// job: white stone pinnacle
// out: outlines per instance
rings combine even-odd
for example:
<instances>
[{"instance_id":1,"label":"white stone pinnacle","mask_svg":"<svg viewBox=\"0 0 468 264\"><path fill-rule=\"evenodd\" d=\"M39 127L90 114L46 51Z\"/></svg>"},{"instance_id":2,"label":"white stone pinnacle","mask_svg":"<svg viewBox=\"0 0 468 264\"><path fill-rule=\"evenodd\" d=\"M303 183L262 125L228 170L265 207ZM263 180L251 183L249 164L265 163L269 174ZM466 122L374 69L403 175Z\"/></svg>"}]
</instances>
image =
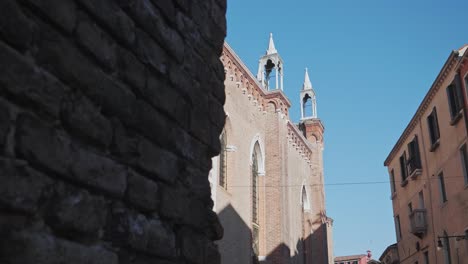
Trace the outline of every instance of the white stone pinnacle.
<instances>
[{"instance_id":1,"label":"white stone pinnacle","mask_svg":"<svg viewBox=\"0 0 468 264\"><path fill-rule=\"evenodd\" d=\"M304 79L303 90L309 90L313 89L312 86L309 76L308 72L308 68L305 68L305 75Z\"/></svg>"},{"instance_id":2,"label":"white stone pinnacle","mask_svg":"<svg viewBox=\"0 0 468 264\"><path fill-rule=\"evenodd\" d=\"M266 53L268 55L277 53L277 51L274 44L273 38L273 34L271 33L270 32L270 36L268 49Z\"/></svg>"}]
</instances>

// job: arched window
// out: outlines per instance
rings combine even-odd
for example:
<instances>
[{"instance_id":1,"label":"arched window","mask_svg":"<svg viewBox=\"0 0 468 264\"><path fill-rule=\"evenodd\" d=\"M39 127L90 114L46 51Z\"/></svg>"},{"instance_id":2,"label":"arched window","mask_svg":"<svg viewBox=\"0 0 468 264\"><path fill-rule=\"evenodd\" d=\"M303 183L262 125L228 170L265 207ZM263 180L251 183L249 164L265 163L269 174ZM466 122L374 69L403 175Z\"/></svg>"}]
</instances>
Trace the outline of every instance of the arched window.
<instances>
[{"instance_id":1,"label":"arched window","mask_svg":"<svg viewBox=\"0 0 468 264\"><path fill-rule=\"evenodd\" d=\"M225 189L227 189L227 142L226 133L227 132L223 131L220 138L221 147L221 151L219 157L219 176L218 181L219 185Z\"/></svg>"},{"instance_id":2,"label":"arched window","mask_svg":"<svg viewBox=\"0 0 468 264\"><path fill-rule=\"evenodd\" d=\"M259 256L259 220L258 216L259 196L259 159L261 155L259 145L256 141L252 154L251 178L252 180L252 248L254 256Z\"/></svg>"},{"instance_id":3,"label":"arched window","mask_svg":"<svg viewBox=\"0 0 468 264\"><path fill-rule=\"evenodd\" d=\"M303 184L301 194L301 199L302 207L303 211L307 211L310 210L310 204L307 192L305 187Z\"/></svg>"}]
</instances>

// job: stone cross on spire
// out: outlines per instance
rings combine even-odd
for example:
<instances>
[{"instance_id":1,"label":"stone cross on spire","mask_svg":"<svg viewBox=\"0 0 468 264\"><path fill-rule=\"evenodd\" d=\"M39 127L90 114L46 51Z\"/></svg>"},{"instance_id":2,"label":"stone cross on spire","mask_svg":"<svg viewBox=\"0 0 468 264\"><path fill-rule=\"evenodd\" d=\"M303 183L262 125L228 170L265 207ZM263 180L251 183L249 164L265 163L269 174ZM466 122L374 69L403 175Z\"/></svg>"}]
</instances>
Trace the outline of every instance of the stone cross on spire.
<instances>
[{"instance_id":1,"label":"stone cross on spire","mask_svg":"<svg viewBox=\"0 0 468 264\"><path fill-rule=\"evenodd\" d=\"M309 90L313 89L312 86L309 76L308 72L308 68L305 68L305 75L304 79L303 88L301 89L305 90Z\"/></svg>"},{"instance_id":2,"label":"stone cross on spire","mask_svg":"<svg viewBox=\"0 0 468 264\"><path fill-rule=\"evenodd\" d=\"M268 49L266 53L268 55L277 53L277 51L274 44L273 38L273 34L271 33L270 32L270 36Z\"/></svg>"}]
</instances>

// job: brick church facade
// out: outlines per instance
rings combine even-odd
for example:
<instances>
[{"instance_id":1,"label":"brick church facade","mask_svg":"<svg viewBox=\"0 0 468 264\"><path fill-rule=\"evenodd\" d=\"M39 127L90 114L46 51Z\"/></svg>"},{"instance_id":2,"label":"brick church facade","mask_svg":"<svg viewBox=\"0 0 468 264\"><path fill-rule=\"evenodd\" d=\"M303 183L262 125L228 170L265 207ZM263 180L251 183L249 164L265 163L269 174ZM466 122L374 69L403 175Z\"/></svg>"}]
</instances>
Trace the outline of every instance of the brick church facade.
<instances>
[{"instance_id":1,"label":"brick church facade","mask_svg":"<svg viewBox=\"0 0 468 264\"><path fill-rule=\"evenodd\" d=\"M298 125L290 120L288 111L291 103L283 91L283 63L271 36L266 54L260 58L257 76L253 75L229 45L225 42L221 58L225 71L226 101L224 107L226 114L225 128L221 136L222 153L213 159L213 168L210 173L210 179L214 208L224 228L224 238L218 242L222 263L311 263L328 264L333 263L332 244L332 220L326 215L325 204L323 165L322 157L324 127L317 116L315 94L306 69L303 88L298 90L301 100L301 119Z\"/></svg>"}]
</instances>

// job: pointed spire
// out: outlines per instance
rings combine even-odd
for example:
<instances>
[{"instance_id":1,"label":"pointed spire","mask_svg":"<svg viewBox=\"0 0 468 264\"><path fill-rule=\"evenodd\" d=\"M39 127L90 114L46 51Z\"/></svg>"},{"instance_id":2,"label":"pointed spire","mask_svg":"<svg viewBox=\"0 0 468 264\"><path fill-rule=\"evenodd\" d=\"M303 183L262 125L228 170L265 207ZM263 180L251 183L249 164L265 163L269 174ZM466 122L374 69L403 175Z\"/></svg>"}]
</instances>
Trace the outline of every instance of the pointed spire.
<instances>
[{"instance_id":1,"label":"pointed spire","mask_svg":"<svg viewBox=\"0 0 468 264\"><path fill-rule=\"evenodd\" d=\"M304 79L303 90L308 90L313 89L312 86L309 76L308 72L308 68L305 68L305 75Z\"/></svg>"},{"instance_id":2,"label":"pointed spire","mask_svg":"<svg viewBox=\"0 0 468 264\"><path fill-rule=\"evenodd\" d=\"M277 51L274 44L273 38L273 34L271 33L270 32L270 36L268 49L266 53L268 55L277 53Z\"/></svg>"}]
</instances>

